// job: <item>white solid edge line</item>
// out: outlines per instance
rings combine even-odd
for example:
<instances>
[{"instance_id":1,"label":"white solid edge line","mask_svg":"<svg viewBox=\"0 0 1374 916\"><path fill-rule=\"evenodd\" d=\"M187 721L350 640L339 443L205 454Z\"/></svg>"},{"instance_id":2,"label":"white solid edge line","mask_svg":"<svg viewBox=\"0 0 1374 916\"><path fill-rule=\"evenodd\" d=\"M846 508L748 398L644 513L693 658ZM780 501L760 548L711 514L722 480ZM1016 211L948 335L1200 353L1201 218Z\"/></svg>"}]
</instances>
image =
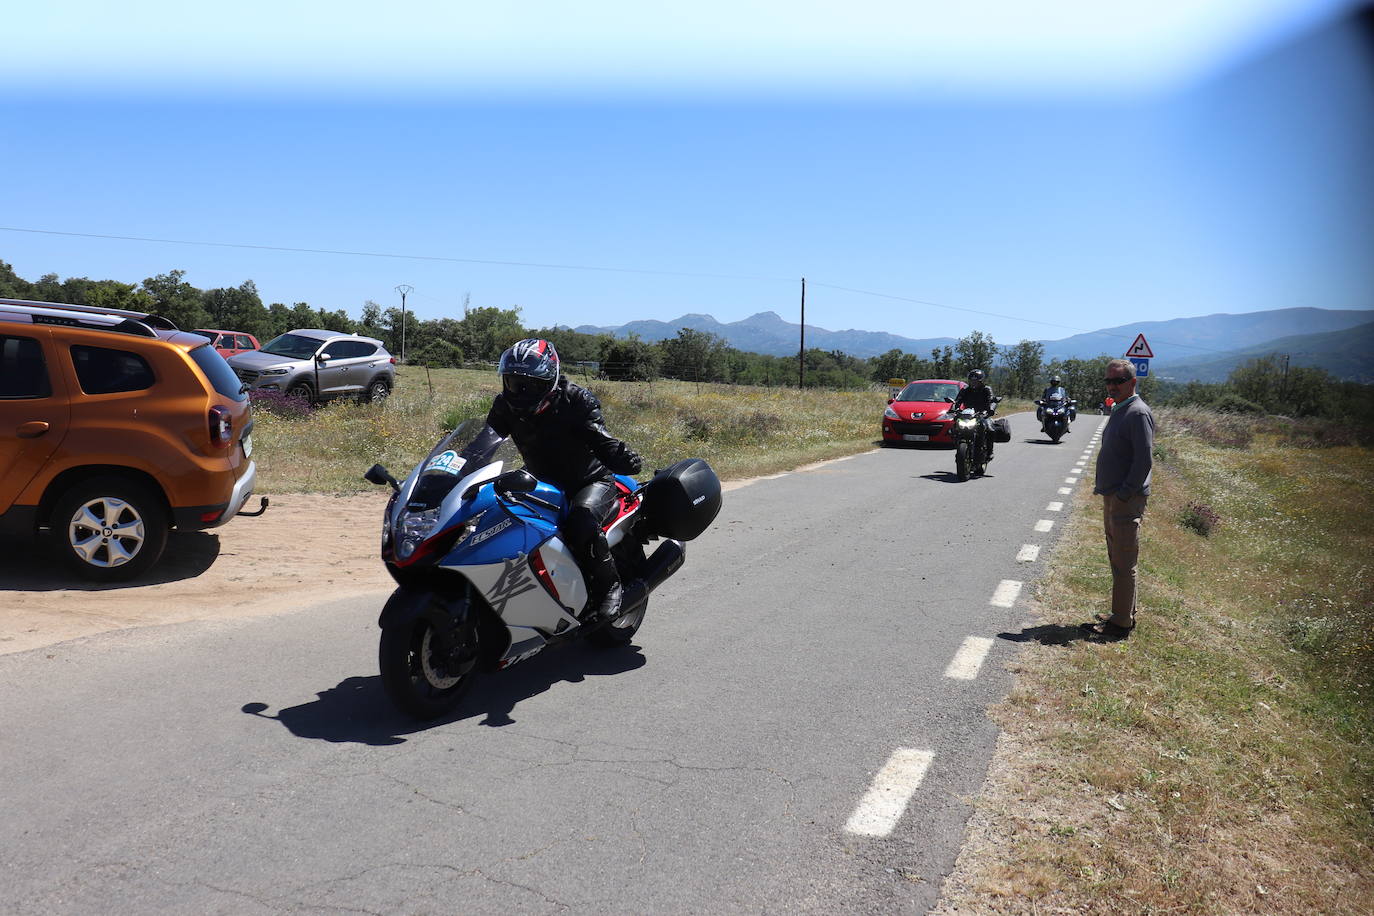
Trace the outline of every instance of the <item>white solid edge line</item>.
<instances>
[{"instance_id":1,"label":"white solid edge line","mask_svg":"<svg viewBox=\"0 0 1374 916\"><path fill-rule=\"evenodd\" d=\"M1048 519L1042 519L1035 522L1034 530L1041 533L1048 532L1053 529L1053 521Z\"/></svg>"},{"instance_id":2,"label":"white solid edge line","mask_svg":"<svg viewBox=\"0 0 1374 916\"><path fill-rule=\"evenodd\" d=\"M920 785L933 758L933 752L899 747L889 758L883 767L875 776L871 785L846 823L845 830L850 833L873 837L884 837L891 833L902 816L911 797Z\"/></svg>"},{"instance_id":3,"label":"white solid edge line","mask_svg":"<svg viewBox=\"0 0 1374 916\"><path fill-rule=\"evenodd\" d=\"M1062 511L1063 507L1063 502L1057 501L1051 501L1046 507L1046 511L1057 512Z\"/></svg>"},{"instance_id":4,"label":"white solid edge line","mask_svg":"<svg viewBox=\"0 0 1374 916\"><path fill-rule=\"evenodd\" d=\"M1012 580L1001 580L989 602L990 605L1008 608L1013 607L1023 585L1022 581Z\"/></svg>"},{"instance_id":5,"label":"white solid edge line","mask_svg":"<svg viewBox=\"0 0 1374 916\"><path fill-rule=\"evenodd\" d=\"M994 642L993 638L969 636L965 639L946 669L944 673L946 678L965 680L972 680L976 678L987 655Z\"/></svg>"},{"instance_id":6,"label":"white solid edge line","mask_svg":"<svg viewBox=\"0 0 1374 916\"><path fill-rule=\"evenodd\" d=\"M1021 547L1016 557L1016 562L1033 562L1038 558L1039 546L1030 544L1026 544Z\"/></svg>"}]
</instances>

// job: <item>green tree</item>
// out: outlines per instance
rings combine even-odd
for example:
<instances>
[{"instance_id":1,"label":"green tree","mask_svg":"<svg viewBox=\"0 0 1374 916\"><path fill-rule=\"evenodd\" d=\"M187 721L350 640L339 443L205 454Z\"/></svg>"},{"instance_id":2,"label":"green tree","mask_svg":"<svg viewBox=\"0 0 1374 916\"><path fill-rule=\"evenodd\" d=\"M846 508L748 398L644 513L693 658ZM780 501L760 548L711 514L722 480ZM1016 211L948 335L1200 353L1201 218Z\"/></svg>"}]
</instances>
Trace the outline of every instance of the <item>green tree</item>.
<instances>
[{"instance_id":1,"label":"green tree","mask_svg":"<svg viewBox=\"0 0 1374 916\"><path fill-rule=\"evenodd\" d=\"M202 293L195 287L184 281L185 271L174 270L168 273L145 279L142 283L142 291L148 296L151 311L174 322L179 328L190 329L206 327L209 322L209 316L202 304Z\"/></svg>"},{"instance_id":2,"label":"green tree","mask_svg":"<svg viewBox=\"0 0 1374 916\"><path fill-rule=\"evenodd\" d=\"M663 355L663 372L670 377L694 381L719 381L725 379L726 347L724 339L717 335L688 328L682 328L676 337L662 341L660 345Z\"/></svg>"},{"instance_id":3,"label":"green tree","mask_svg":"<svg viewBox=\"0 0 1374 916\"><path fill-rule=\"evenodd\" d=\"M946 379L950 378L954 375L953 348L948 345L942 348L933 348L931 352L931 376Z\"/></svg>"},{"instance_id":4,"label":"green tree","mask_svg":"<svg viewBox=\"0 0 1374 916\"><path fill-rule=\"evenodd\" d=\"M661 354L658 348L640 339L637 335L632 333L625 339L607 338L606 345L600 356L601 372L607 379L625 381L652 381L658 377L661 363Z\"/></svg>"},{"instance_id":5,"label":"green tree","mask_svg":"<svg viewBox=\"0 0 1374 916\"><path fill-rule=\"evenodd\" d=\"M520 319L520 307L501 309L493 307L465 308L459 340L455 341L470 359L496 361L504 351L516 342L526 337L527 333Z\"/></svg>"},{"instance_id":6,"label":"green tree","mask_svg":"<svg viewBox=\"0 0 1374 916\"><path fill-rule=\"evenodd\" d=\"M1015 345L1003 348L1002 354L1007 370L1007 393L1017 397L1032 398L1038 396L1037 381L1041 372L1045 346L1039 342L1024 339Z\"/></svg>"},{"instance_id":7,"label":"green tree","mask_svg":"<svg viewBox=\"0 0 1374 916\"><path fill-rule=\"evenodd\" d=\"M958 340L955 346L955 350L958 356L955 368L960 375L965 375L977 367L987 371L991 370L997 352L995 341L991 335L975 330L969 335Z\"/></svg>"}]
</instances>

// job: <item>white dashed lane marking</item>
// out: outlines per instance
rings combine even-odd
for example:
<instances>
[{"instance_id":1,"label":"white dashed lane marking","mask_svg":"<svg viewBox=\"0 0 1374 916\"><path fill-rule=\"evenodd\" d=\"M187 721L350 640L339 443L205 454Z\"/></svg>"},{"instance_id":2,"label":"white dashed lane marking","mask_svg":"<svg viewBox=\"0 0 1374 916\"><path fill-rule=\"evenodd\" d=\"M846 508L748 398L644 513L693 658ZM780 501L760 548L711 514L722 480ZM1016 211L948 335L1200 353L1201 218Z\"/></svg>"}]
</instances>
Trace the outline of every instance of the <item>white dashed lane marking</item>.
<instances>
[{"instance_id":1,"label":"white dashed lane marking","mask_svg":"<svg viewBox=\"0 0 1374 916\"><path fill-rule=\"evenodd\" d=\"M1051 530L1054 524L1052 520L1042 519L1037 521L1034 527L1035 531L1043 533Z\"/></svg>"},{"instance_id":2,"label":"white dashed lane marking","mask_svg":"<svg viewBox=\"0 0 1374 916\"><path fill-rule=\"evenodd\" d=\"M1016 557L1016 562L1033 562L1037 559L1040 548L1036 545L1027 544L1021 547Z\"/></svg>"},{"instance_id":3,"label":"white dashed lane marking","mask_svg":"<svg viewBox=\"0 0 1374 916\"><path fill-rule=\"evenodd\" d=\"M1063 511L1063 502L1057 501L1051 501L1046 507L1046 511L1055 512Z\"/></svg>"},{"instance_id":4,"label":"white dashed lane marking","mask_svg":"<svg viewBox=\"0 0 1374 916\"><path fill-rule=\"evenodd\" d=\"M1072 493L1071 488L1067 487L1062 487L1058 488L1058 495L1068 495Z\"/></svg>"},{"instance_id":5,"label":"white dashed lane marking","mask_svg":"<svg viewBox=\"0 0 1374 916\"><path fill-rule=\"evenodd\" d=\"M1067 484L1074 484L1078 482L1078 477L1067 477L1064 482Z\"/></svg>"},{"instance_id":6,"label":"white dashed lane marking","mask_svg":"<svg viewBox=\"0 0 1374 916\"><path fill-rule=\"evenodd\" d=\"M994 642L992 638L971 636L966 638L945 671L945 677L954 679L971 680L976 678L987 655Z\"/></svg>"},{"instance_id":7,"label":"white dashed lane marking","mask_svg":"<svg viewBox=\"0 0 1374 916\"><path fill-rule=\"evenodd\" d=\"M933 752L900 747L894 752L880 771L875 775L872 785L846 823L845 831L862 836L884 837L891 833L902 816L911 797L920 785L933 758Z\"/></svg>"},{"instance_id":8,"label":"white dashed lane marking","mask_svg":"<svg viewBox=\"0 0 1374 916\"><path fill-rule=\"evenodd\" d=\"M1012 580L1002 580L997 587L989 603L994 606L1008 608L1013 607L1023 585L1022 581Z\"/></svg>"}]
</instances>

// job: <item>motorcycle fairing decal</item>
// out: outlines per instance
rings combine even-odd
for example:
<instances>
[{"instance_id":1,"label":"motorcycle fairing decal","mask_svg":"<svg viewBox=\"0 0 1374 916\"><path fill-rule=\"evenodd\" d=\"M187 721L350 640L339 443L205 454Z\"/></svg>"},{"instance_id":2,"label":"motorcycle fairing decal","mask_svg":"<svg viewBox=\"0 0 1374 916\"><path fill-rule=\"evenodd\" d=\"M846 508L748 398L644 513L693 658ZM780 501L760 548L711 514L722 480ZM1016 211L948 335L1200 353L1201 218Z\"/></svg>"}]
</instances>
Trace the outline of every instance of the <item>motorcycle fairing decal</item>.
<instances>
[{"instance_id":1,"label":"motorcycle fairing decal","mask_svg":"<svg viewBox=\"0 0 1374 916\"><path fill-rule=\"evenodd\" d=\"M435 471L450 474L458 474L467 462L460 458L456 452L450 449L431 459L425 467L424 472Z\"/></svg>"},{"instance_id":2,"label":"motorcycle fairing decal","mask_svg":"<svg viewBox=\"0 0 1374 916\"><path fill-rule=\"evenodd\" d=\"M541 651L547 644L546 640L537 634L528 638L515 642L516 631L512 629L512 644L499 664L499 668L505 668L522 661L526 660Z\"/></svg>"},{"instance_id":3,"label":"motorcycle fairing decal","mask_svg":"<svg viewBox=\"0 0 1374 916\"><path fill-rule=\"evenodd\" d=\"M467 546L474 547L510 527L515 521L508 517L503 520L479 532L471 537Z\"/></svg>"},{"instance_id":4,"label":"motorcycle fairing decal","mask_svg":"<svg viewBox=\"0 0 1374 916\"><path fill-rule=\"evenodd\" d=\"M508 559L495 584L487 593L488 602L497 615L503 617L506 607L510 600L529 591L539 588L538 584L523 557Z\"/></svg>"}]
</instances>

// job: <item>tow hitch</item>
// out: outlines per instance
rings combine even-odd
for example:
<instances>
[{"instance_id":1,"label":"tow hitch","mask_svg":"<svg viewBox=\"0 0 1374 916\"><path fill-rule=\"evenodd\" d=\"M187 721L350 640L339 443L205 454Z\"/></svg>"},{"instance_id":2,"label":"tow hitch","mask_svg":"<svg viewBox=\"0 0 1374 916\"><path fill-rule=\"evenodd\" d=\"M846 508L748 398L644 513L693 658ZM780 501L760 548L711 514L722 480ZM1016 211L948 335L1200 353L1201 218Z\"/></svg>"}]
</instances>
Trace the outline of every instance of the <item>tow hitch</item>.
<instances>
[{"instance_id":1,"label":"tow hitch","mask_svg":"<svg viewBox=\"0 0 1374 916\"><path fill-rule=\"evenodd\" d=\"M259 508L255 511L247 511L242 509L236 514L248 517L257 517L263 515L269 506L269 498L264 496L260 498L260 503Z\"/></svg>"}]
</instances>

